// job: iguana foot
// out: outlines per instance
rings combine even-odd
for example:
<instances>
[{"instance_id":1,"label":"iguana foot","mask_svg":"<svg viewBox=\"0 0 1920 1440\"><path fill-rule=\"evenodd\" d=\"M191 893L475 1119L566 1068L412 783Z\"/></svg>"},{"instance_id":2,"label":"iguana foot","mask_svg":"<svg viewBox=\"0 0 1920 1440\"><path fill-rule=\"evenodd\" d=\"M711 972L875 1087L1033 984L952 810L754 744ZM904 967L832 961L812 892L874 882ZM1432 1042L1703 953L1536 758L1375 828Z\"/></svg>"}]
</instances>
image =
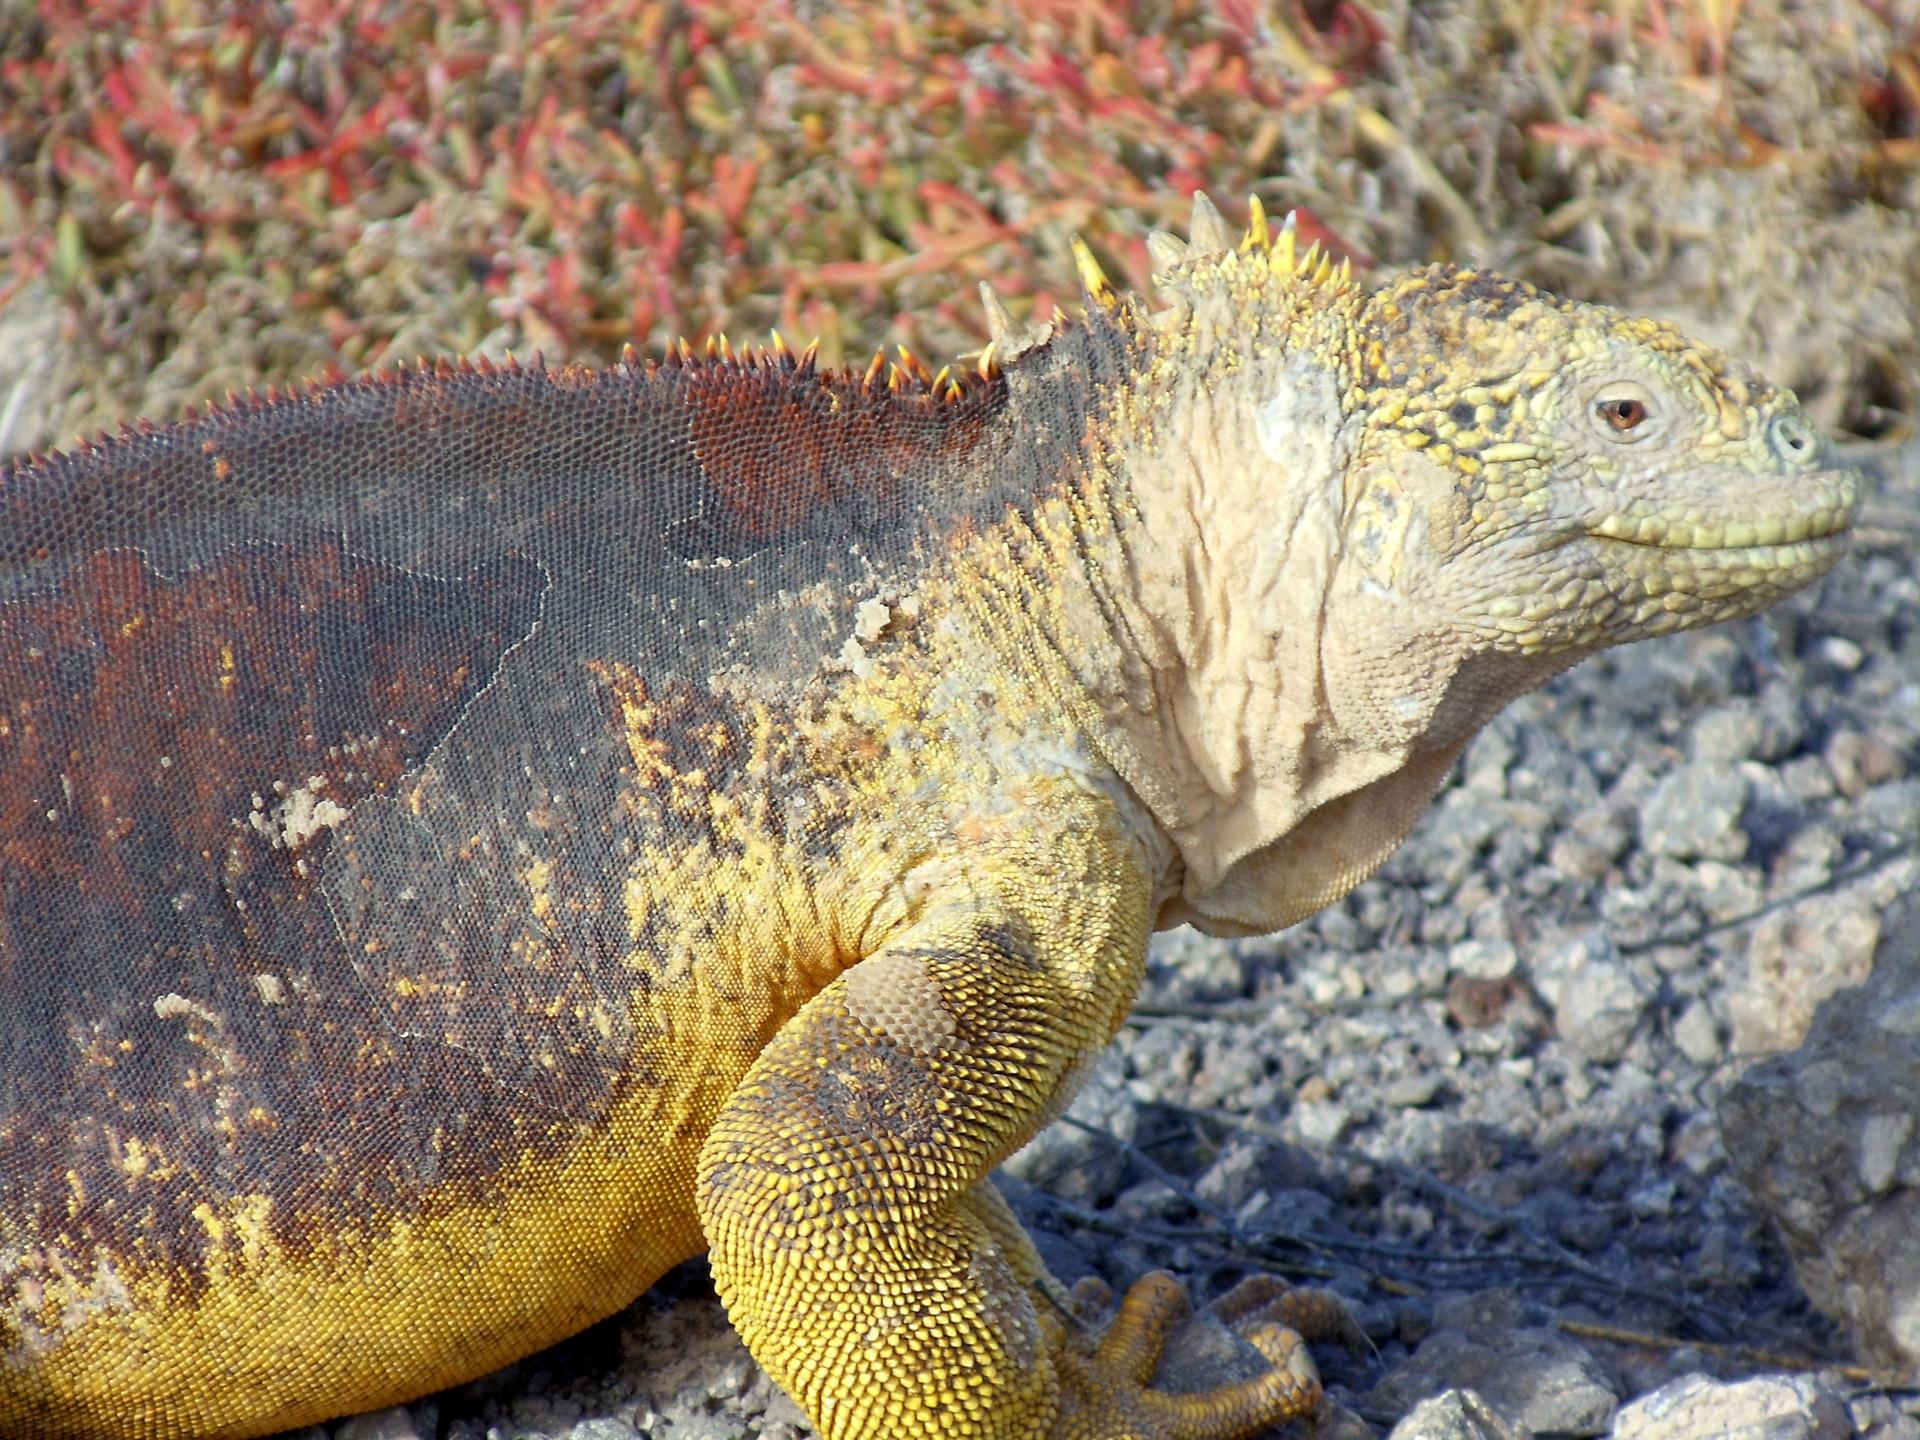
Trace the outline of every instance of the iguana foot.
<instances>
[{"instance_id":1,"label":"iguana foot","mask_svg":"<svg viewBox=\"0 0 1920 1440\"><path fill-rule=\"evenodd\" d=\"M1322 1393L1319 1378L1301 1331L1280 1322L1280 1313L1296 1319L1309 1336L1350 1342L1359 1332L1338 1299L1324 1292L1295 1290L1270 1277L1253 1277L1215 1305L1214 1313L1237 1329L1274 1367L1263 1376L1193 1394L1172 1394L1148 1388L1168 1337L1189 1312L1186 1292L1170 1274L1153 1271L1131 1287L1105 1337L1091 1356L1063 1348L1056 1359L1061 1401L1051 1440L1240 1440L1313 1411Z\"/></svg>"},{"instance_id":2,"label":"iguana foot","mask_svg":"<svg viewBox=\"0 0 1920 1440\"><path fill-rule=\"evenodd\" d=\"M1373 1347L1341 1297L1331 1290L1294 1287L1275 1275L1259 1274L1248 1277L1208 1308L1220 1320L1246 1333L1249 1327L1265 1322L1274 1322L1314 1343L1337 1342L1353 1354L1373 1353Z\"/></svg>"}]
</instances>

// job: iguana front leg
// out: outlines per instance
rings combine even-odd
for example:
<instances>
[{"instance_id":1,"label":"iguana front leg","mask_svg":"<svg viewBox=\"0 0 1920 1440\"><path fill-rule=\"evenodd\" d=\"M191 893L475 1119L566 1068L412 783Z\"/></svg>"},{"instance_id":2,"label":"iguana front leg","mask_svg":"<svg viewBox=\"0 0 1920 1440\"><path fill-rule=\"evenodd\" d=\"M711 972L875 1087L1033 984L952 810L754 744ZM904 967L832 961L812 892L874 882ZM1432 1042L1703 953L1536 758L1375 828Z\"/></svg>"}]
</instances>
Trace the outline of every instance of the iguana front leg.
<instances>
[{"instance_id":1,"label":"iguana front leg","mask_svg":"<svg viewBox=\"0 0 1920 1440\"><path fill-rule=\"evenodd\" d=\"M1026 1236L982 1177L1032 1126L1073 1062L1107 1040L1120 999L1085 983L1098 964L1063 964L1015 923L970 906L930 917L826 987L766 1047L720 1114L701 1155L697 1197L717 1287L748 1347L831 1440L955 1440L959 1437L1082 1440L1233 1440L1310 1408L1319 1391L1294 1337L1253 1336L1283 1368L1267 1378L1210 1395L1164 1398L1144 1389L1172 1314L1171 1279L1150 1277L1129 1296L1105 1345L1084 1355L1035 1291L1045 1271Z\"/></svg>"}]
</instances>

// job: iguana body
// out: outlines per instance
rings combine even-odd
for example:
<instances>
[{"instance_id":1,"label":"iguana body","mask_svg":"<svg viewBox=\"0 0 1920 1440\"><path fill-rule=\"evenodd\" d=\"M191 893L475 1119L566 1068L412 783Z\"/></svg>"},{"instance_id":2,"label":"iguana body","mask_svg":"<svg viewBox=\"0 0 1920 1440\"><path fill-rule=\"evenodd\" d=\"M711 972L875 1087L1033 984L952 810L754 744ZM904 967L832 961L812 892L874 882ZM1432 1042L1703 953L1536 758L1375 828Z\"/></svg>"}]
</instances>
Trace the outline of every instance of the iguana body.
<instances>
[{"instance_id":1,"label":"iguana body","mask_svg":"<svg viewBox=\"0 0 1920 1440\"><path fill-rule=\"evenodd\" d=\"M1247 934L1288 924L1348 890L1400 840L1471 733L1511 697L1600 644L1754 610L1832 563L1857 494L1778 393L1660 327L1443 267L1368 294L1256 229L1236 252L1205 207L1192 252L1159 238L1169 308L1155 315L1092 284L1088 321L943 385L818 374L785 356L559 373L438 369L265 401L14 470L0 488L0 1435L252 1436L409 1398L481 1373L617 1310L673 1263L710 1247L716 1280L749 1346L829 1436L1244 1436L1309 1405L1318 1390L1296 1341L1269 1323L1252 1334L1280 1368L1237 1390L1176 1399L1145 1393L1168 1296L1145 1281L1097 1356L1070 1340L1034 1251L983 1177L1055 1114L1127 1013L1156 924Z\"/></svg>"}]
</instances>

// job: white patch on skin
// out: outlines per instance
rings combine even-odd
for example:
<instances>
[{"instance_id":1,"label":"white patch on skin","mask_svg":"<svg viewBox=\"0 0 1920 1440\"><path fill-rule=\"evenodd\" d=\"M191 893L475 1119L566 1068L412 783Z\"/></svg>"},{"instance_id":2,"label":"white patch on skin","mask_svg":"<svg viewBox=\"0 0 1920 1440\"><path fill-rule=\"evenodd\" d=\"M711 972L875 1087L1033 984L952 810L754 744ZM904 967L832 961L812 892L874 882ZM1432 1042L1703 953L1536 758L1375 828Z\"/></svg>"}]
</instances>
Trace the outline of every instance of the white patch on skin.
<instances>
[{"instance_id":1,"label":"white patch on skin","mask_svg":"<svg viewBox=\"0 0 1920 1440\"><path fill-rule=\"evenodd\" d=\"M953 860L945 857L936 857L910 869L902 878L901 884L904 897L909 907L922 906L939 891L946 889L962 874L961 866Z\"/></svg>"},{"instance_id":2,"label":"white patch on skin","mask_svg":"<svg viewBox=\"0 0 1920 1440\"><path fill-rule=\"evenodd\" d=\"M875 667L856 637L849 637L835 657L833 668L852 672L857 679L867 679Z\"/></svg>"},{"instance_id":3,"label":"white patch on skin","mask_svg":"<svg viewBox=\"0 0 1920 1440\"><path fill-rule=\"evenodd\" d=\"M211 1025L217 1025L221 1022L216 1014L204 1006L176 993L169 993L155 999L152 1005L158 1018L164 1019L191 1016Z\"/></svg>"},{"instance_id":4,"label":"white patch on skin","mask_svg":"<svg viewBox=\"0 0 1920 1440\"><path fill-rule=\"evenodd\" d=\"M856 620L854 633L856 640L870 645L879 639L891 621L892 615L891 607L883 600L870 597L858 606L855 613Z\"/></svg>"},{"instance_id":5,"label":"white patch on skin","mask_svg":"<svg viewBox=\"0 0 1920 1440\"><path fill-rule=\"evenodd\" d=\"M329 783L325 774L307 777L303 785L287 791L283 783L276 783L275 789L288 795L269 815L259 794L253 797L253 809L248 818L250 825L269 840L274 847L296 850L323 831L337 826L349 819L349 811L343 806L318 794Z\"/></svg>"},{"instance_id":6,"label":"white patch on skin","mask_svg":"<svg viewBox=\"0 0 1920 1440\"><path fill-rule=\"evenodd\" d=\"M18 1351L30 1355L51 1350L99 1316L125 1316L132 1311L131 1295L106 1251L94 1250L90 1274L78 1257L53 1245L24 1250L11 1246L0 1252L0 1281L8 1282L14 1297L4 1312L19 1337Z\"/></svg>"},{"instance_id":7,"label":"white patch on skin","mask_svg":"<svg viewBox=\"0 0 1920 1440\"><path fill-rule=\"evenodd\" d=\"M1332 370L1302 357L1294 357L1283 373L1281 382L1270 399L1256 408L1253 421L1262 451L1292 477L1321 476L1337 482L1345 470L1345 449L1339 433L1339 395Z\"/></svg>"}]
</instances>

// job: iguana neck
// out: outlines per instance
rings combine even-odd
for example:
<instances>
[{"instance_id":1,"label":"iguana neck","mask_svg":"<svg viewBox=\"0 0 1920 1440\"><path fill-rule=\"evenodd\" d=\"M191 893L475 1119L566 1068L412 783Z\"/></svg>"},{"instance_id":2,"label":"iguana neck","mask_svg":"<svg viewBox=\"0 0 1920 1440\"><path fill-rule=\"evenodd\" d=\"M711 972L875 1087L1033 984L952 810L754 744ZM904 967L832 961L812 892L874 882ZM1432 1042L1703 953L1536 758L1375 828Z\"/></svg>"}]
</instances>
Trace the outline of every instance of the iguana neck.
<instances>
[{"instance_id":1,"label":"iguana neck","mask_svg":"<svg viewBox=\"0 0 1920 1440\"><path fill-rule=\"evenodd\" d=\"M1354 418L1349 367L1359 296L1341 297L1263 332L1238 336L1192 306L1149 316L1123 308L1093 313L1086 324L1011 371L1016 426L1036 414L1081 414L1084 441L1064 503L1036 508L1034 584L1048 586L1052 666L1065 708L1154 817L1169 861L1159 883L1159 924L1194 923L1217 934L1263 933L1295 922L1344 894L1398 845L1472 733L1500 704L1542 678L1477 658L1467 638L1438 641L1404 602L1357 594L1366 581L1345 558L1353 489L1370 469L1362 425Z\"/></svg>"}]
</instances>

